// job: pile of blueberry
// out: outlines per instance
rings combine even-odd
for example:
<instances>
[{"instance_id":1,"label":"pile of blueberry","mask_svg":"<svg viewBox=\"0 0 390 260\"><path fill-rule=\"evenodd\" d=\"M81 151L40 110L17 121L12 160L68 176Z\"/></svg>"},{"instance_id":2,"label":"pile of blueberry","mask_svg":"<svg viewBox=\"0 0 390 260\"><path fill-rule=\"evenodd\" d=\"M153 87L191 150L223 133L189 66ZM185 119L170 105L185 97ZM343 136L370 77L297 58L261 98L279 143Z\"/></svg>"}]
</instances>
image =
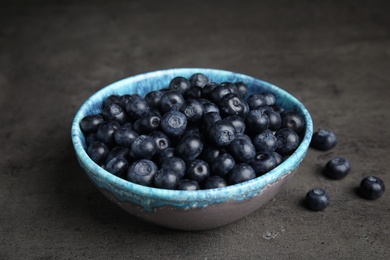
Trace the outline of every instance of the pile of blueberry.
<instances>
[{"instance_id":1,"label":"pile of blueberry","mask_svg":"<svg viewBox=\"0 0 390 260\"><path fill-rule=\"evenodd\" d=\"M368 176L361 180L359 188L359 195L367 199L372 200L377 199L384 194L385 188L383 181L379 178L374 176ZM351 166L348 160L342 157L335 157L326 163L323 171L324 175L331 179L338 180L342 179L348 175L351 170ZM315 188L308 191L305 198L306 207L315 211L321 211L328 207L330 202L330 197L328 192L320 188ZM313 134L310 146L315 149L322 151L327 151L335 147L337 143L337 139L335 134L333 131L326 129L319 129L319 131Z\"/></svg>"},{"instance_id":2,"label":"pile of blueberry","mask_svg":"<svg viewBox=\"0 0 390 260\"><path fill-rule=\"evenodd\" d=\"M149 92L144 97L137 94L113 95L106 98L102 105L102 113L87 116L81 120L80 126L85 136L88 154L92 160L109 172L131 182L146 186L167 189L192 190L218 188L251 180L273 169L294 152L299 145L305 129L305 121L299 113L291 110L285 110L276 104L276 98L273 93L265 92L248 94L248 85L242 82L230 82L214 83L203 73L197 73L188 78L179 76L172 79L167 87Z\"/></svg>"}]
</instances>

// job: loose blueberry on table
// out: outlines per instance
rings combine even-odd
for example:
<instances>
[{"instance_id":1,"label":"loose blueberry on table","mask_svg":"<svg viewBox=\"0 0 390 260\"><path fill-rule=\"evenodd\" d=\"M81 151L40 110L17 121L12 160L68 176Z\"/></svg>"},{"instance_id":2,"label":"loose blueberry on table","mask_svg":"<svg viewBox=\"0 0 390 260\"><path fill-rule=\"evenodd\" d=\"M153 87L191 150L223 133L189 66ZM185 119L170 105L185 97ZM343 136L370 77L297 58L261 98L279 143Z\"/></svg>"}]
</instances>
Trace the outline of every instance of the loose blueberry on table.
<instances>
[{"instance_id":1,"label":"loose blueberry on table","mask_svg":"<svg viewBox=\"0 0 390 260\"><path fill-rule=\"evenodd\" d=\"M325 166L324 170L324 174L328 177L332 179L337 179L335 180L341 179L345 177L349 174L351 170L351 166L348 160L344 158L340 157L335 157L330 160Z\"/></svg>"},{"instance_id":2,"label":"loose blueberry on table","mask_svg":"<svg viewBox=\"0 0 390 260\"><path fill-rule=\"evenodd\" d=\"M135 93L120 95L112 94L103 101L101 114L87 115L79 123L86 140L86 150L91 159L110 173L130 182L155 188L185 190L185 191L220 188L245 182L267 173L276 167L295 151L299 145L306 125L300 114L292 110L287 110L277 104L277 97L271 92L248 93L248 85L243 82L214 82L202 73L196 73L188 78L179 76L172 79L168 85L146 93L144 97ZM335 142L335 137L327 132L322 132L321 138L314 137L323 149L329 149ZM322 201L318 209L327 203ZM346 173L339 170L338 176Z\"/></svg>"},{"instance_id":3,"label":"loose blueberry on table","mask_svg":"<svg viewBox=\"0 0 390 260\"><path fill-rule=\"evenodd\" d=\"M307 192L305 199L305 203L308 208L314 211L321 211L328 207L330 202L330 198L328 192L320 188L314 188Z\"/></svg>"},{"instance_id":4,"label":"loose blueberry on table","mask_svg":"<svg viewBox=\"0 0 390 260\"><path fill-rule=\"evenodd\" d=\"M377 199L383 195L385 191L385 187L384 183L380 178L373 176L369 176L362 179L360 185L359 194L363 197L370 200L373 200Z\"/></svg>"}]
</instances>

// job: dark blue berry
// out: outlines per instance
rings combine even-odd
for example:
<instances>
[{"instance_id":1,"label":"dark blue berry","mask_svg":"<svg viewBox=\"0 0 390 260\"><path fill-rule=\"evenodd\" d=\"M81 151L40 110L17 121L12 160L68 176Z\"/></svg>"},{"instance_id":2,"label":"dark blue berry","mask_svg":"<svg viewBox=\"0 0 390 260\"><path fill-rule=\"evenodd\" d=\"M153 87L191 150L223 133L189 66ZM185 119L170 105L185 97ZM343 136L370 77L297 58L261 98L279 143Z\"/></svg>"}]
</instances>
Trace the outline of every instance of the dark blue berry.
<instances>
[{"instance_id":1,"label":"dark blue berry","mask_svg":"<svg viewBox=\"0 0 390 260\"><path fill-rule=\"evenodd\" d=\"M207 162L199 159L194 159L196 160L191 161L187 166L185 177L185 178L197 181L198 183L202 183L204 179L210 176L210 168Z\"/></svg>"},{"instance_id":2,"label":"dark blue berry","mask_svg":"<svg viewBox=\"0 0 390 260\"><path fill-rule=\"evenodd\" d=\"M380 178L373 176L369 176L362 179L360 185L359 194L364 198L371 200L373 200L377 199L383 195L385 191L385 187L384 183Z\"/></svg>"},{"instance_id":3,"label":"dark blue berry","mask_svg":"<svg viewBox=\"0 0 390 260\"><path fill-rule=\"evenodd\" d=\"M199 190L200 188L199 183L197 181L189 179L180 179L176 187L177 190L183 190L190 191Z\"/></svg>"},{"instance_id":4,"label":"dark blue berry","mask_svg":"<svg viewBox=\"0 0 390 260\"><path fill-rule=\"evenodd\" d=\"M315 132L312 137L312 139L310 145L313 148L323 151L327 151L335 147L337 143L337 138L334 132L330 130L326 129L319 129L319 131Z\"/></svg>"},{"instance_id":5,"label":"dark blue berry","mask_svg":"<svg viewBox=\"0 0 390 260\"><path fill-rule=\"evenodd\" d=\"M97 140L98 140L106 144L108 148L111 148L114 144L115 146L114 134L117 129L119 129L120 125L118 122L114 121L106 121L101 124L100 125L97 131L97 136L96 134Z\"/></svg>"},{"instance_id":6,"label":"dark blue berry","mask_svg":"<svg viewBox=\"0 0 390 260\"><path fill-rule=\"evenodd\" d=\"M249 88L248 88L247 84L246 84L242 82L236 82L233 84L235 84L238 90L238 91L242 98L246 97Z\"/></svg>"},{"instance_id":7,"label":"dark blue berry","mask_svg":"<svg viewBox=\"0 0 390 260\"><path fill-rule=\"evenodd\" d=\"M161 164L161 168L168 168L176 173L180 178L184 177L184 176L186 172L186 164L183 159L180 158L175 156L171 156L173 157L166 158Z\"/></svg>"},{"instance_id":8,"label":"dark blue berry","mask_svg":"<svg viewBox=\"0 0 390 260\"><path fill-rule=\"evenodd\" d=\"M105 107L102 114L104 119L108 121L111 120L118 122L120 124L122 124L126 122L127 120L127 115L125 109L123 106L117 103L111 103Z\"/></svg>"},{"instance_id":9,"label":"dark blue berry","mask_svg":"<svg viewBox=\"0 0 390 260\"><path fill-rule=\"evenodd\" d=\"M180 177L172 170L168 168L161 168L154 176L154 187L158 188L169 189L176 189L177 186L180 179Z\"/></svg>"},{"instance_id":10,"label":"dark blue berry","mask_svg":"<svg viewBox=\"0 0 390 260\"><path fill-rule=\"evenodd\" d=\"M154 139L151 137L147 135L139 135L134 141L131 147L131 152L135 158L146 159L150 159L156 153L157 149L157 145Z\"/></svg>"},{"instance_id":11,"label":"dark blue berry","mask_svg":"<svg viewBox=\"0 0 390 260\"><path fill-rule=\"evenodd\" d=\"M116 146L109 152L107 157L105 161L107 165L107 163L114 158L119 157L121 157L127 160L129 159L129 153L130 149L126 147L120 146Z\"/></svg>"},{"instance_id":12,"label":"dark blue berry","mask_svg":"<svg viewBox=\"0 0 390 260\"><path fill-rule=\"evenodd\" d=\"M231 123L225 120L218 120L214 125L210 127L208 132L208 136L211 142L218 147L224 147L230 144L235 138L236 131L234 125Z\"/></svg>"},{"instance_id":13,"label":"dark blue berry","mask_svg":"<svg viewBox=\"0 0 390 260\"><path fill-rule=\"evenodd\" d=\"M208 102L204 102L203 99L197 99L203 104L204 110L203 114L205 114L211 112L215 112L220 113L218 106L214 103L209 101Z\"/></svg>"},{"instance_id":14,"label":"dark blue berry","mask_svg":"<svg viewBox=\"0 0 390 260\"><path fill-rule=\"evenodd\" d=\"M201 122L203 123L201 125L202 131L207 134L210 129L216 122L221 120L222 119L219 113L217 112L210 112L208 113L203 115Z\"/></svg>"},{"instance_id":15,"label":"dark blue berry","mask_svg":"<svg viewBox=\"0 0 390 260\"><path fill-rule=\"evenodd\" d=\"M220 85L224 87L226 87L230 89L231 93L238 94L236 95L240 96L240 93L236 85L232 82L231 82L225 81L227 82L222 82Z\"/></svg>"},{"instance_id":16,"label":"dark blue berry","mask_svg":"<svg viewBox=\"0 0 390 260\"><path fill-rule=\"evenodd\" d=\"M287 111L284 111L280 114L281 118L281 128L290 128L299 135L300 134L305 130L305 122L303 118L298 112L290 110L285 110Z\"/></svg>"},{"instance_id":17,"label":"dark blue berry","mask_svg":"<svg viewBox=\"0 0 390 260\"><path fill-rule=\"evenodd\" d=\"M266 105L266 101L262 95L258 93L252 93L247 97L246 101L250 109L252 110L257 107Z\"/></svg>"},{"instance_id":18,"label":"dark blue berry","mask_svg":"<svg viewBox=\"0 0 390 260\"><path fill-rule=\"evenodd\" d=\"M253 146L252 142L249 142L242 139L235 139L227 146L227 150L234 158L236 162L248 162L252 160L256 153L255 147Z\"/></svg>"},{"instance_id":19,"label":"dark blue berry","mask_svg":"<svg viewBox=\"0 0 390 260\"><path fill-rule=\"evenodd\" d=\"M90 134L86 134L85 137L85 141L87 148L92 142L97 141L96 133L88 133Z\"/></svg>"},{"instance_id":20,"label":"dark blue berry","mask_svg":"<svg viewBox=\"0 0 390 260\"><path fill-rule=\"evenodd\" d=\"M260 176L270 171L276 167L277 166L277 162L274 156L271 154L267 152L261 152L256 154L250 164L255 171L257 176Z\"/></svg>"},{"instance_id":21,"label":"dark blue berry","mask_svg":"<svg viewBox=\"0 0 390 260\"><path fill-rule=\"evenodd\" d=\"M96 163L100 165L101 164L105 161L109 153L109 151L106 145L102 142L98 141L95 141L88 147L87 152L90 158Z\"/></svg>"},{"instance_id":22,"label":"dark blue berry","mask_svg":"<svg viewBox=\"0 0 390 260\"><path fill-rule=\"evenodd\" d=\"M223 119L231 123L235 127L236 133L236 134L241 133L243 134L244 133L246 128L245 119L242 117L238 115L231 115L226 117Z\"/></svg>"},{"instance_id":23,"label":"dark blue berry","mask_svg":"<svg viewBox=\"0 0 390 260\"><path fill-rule=\"evenodd\" d=\"M278 154L280 153L274 152L269 153L275 158L277 165L279 165L283 162L283 158L282 155Z\"/></svg>"},{"instance_id":24,"label":"dark blue berry","mask_svg":"<svg viewBox=\"0 0 390 260\"><path fill-rule=\"evenodd\" d=\"M176 105L177 107L181 107L181 106L184 102L184 98L180 92L178 91L169 90L169 91L164 92L160 100L160 110L164 113L166 113L171 110L172 107Z\"/></svg>"},{"instance_id":25,"label":"dark blue berry","mask_svg":"<svg viewBox=\"0 0 390 260\"><path fill-rule=\"evenodd\" d=\"M225 95L218 101L218 106L221 114L222 116L237 115L244 117L248 114L250 109L248 105L238 94L234 93L229 93Z\"/></svg>"},{"instance_id":26,"label":"dark blue berry","mask_svg":"<svg viewBox=\"0 0 390 260\"><path fill-rule=\"evenodd\" d=\"M222 153L224 154L219 155L215 160L210 163L211 169L212 174L215 175L222 177L225 177L228 173L235 165L235 160L233 156L227 153Z\"/></svg>"},{"instance_id":27,"label":"dark blue berry","mask_svg":"<svg viewBox=\"0 0 390 260\"><path fill-rule=\"evenodd\" d=\"M199 156L203 149L203 143L202 138L198 135L193 134L195 135L188 135L183 138L180 138L176 147L176 155L186 161L191 161L195 159Z\"/></svg>"},{"instance_id":28,"label":"dark blue berry","mask_svg":"<svg viewBox=\"0 0 390 260\"><path fill-rule=\"evenodd\" d=\"M325 209L325 208L329 206L330 200L329 194L324 190L319 188L314 188L316 189L311 189L306 195L305 199L305 203L308 208L315 211L321 211Z\"/></svg>"},{"instance_id":29,"label":"dark blue berry","mask_svg":"<svg viewBox=\"0 0 390 260\"><path fill-rule=\"evenodd\" d=\"M141 160L136 161L131 164L128 169L127 176L127 180L134 183L150 187L153 186L154 178L158 170L157 166L153 161L145 159L141 159Z\"/></svg>"},{"instance_id":30,"label":"dark blue berry","mask_svg":"<svg viewBox=\"0 0 390 260\"><path fill-rule=\"evenodd\" d=\"M210 97L211 93L216 86L217 86L219 85L214 82L210 82L203 86L201 93L202 97L202 98L206 99L210 99Z\"/></svg>"},{"instance_id":31,"label":"dark blue berry","mask_svg":"<svg viewBox=\"0 0 390 260\"><path fill-rule=\"evenodd\" d=\"M195 99L187 99L182 105L179 110L181 112L186 116L188 121L191 122L196 122L200 121L203 115L204 109L204 108L203 104Z\"/></svg>"},{"instance_id":32,"label":"dark blue berry","mask_svg":"<svg viewBox=\"0 0 390 260\"><path fill-rule=\"evenodd\" d=\"M258 152L272 152L276 150L277 146L277 139L274 135L272 131L268 129L265 130L258 134L253 138L253 144Z\"/></svg>"},{"instance_id":33,"label":"dark blue berry","mask_svg":"<svg viewBox=\"0 0 390 260\"><path fill-rule=\"evenodd\" d=\"M203 189L207 189L222 188L227 186L227 182L222 177L218 176L211 176L207 178L206 178L203 183L202 187Z\"/></svg>"},{"instance_id":34,"label":"dark blue berry","mask_svg":"<svg viewBox=\"0 0 390 260\"><path fill-rule=\"evenodd\" d=\"M83 132L87 134L96 132L101 124L104 122L102 115L89 115L85 117L80 121L80 128L81 128Z\"/></svg>"},{"instance_id":35,"label":"dark blue berry","mask_svg":"<svg viewBox=\"0 0 390 260\"><path fill-rule=\"evenodd\" d=\"M169 89L180 92L183 96L185 92L190 89L191 85L189 81L186 78L179 76L172 79L169 84Z\"/></svg>"},{"instance_id":36,"label":"dark blue berry","mask_svg":"<svg viewBox=\"0 0 390 260\"><path fill-rule=\"evenodd\" d=\"M268 129L270 129L272 131L276 131L280 129L281 125L281 117L279 113L273 110L267 110L263 112L268 116L269 120L269 124Z\"/></svg>"},{"instance_id":37,"label":"dark blue berry","mask_svg":"<svg viewBox=\"0 0 390 260\"><path fill-rule=\"evenodd\" d=\"M147 134L157 130L159 127L161 120L161 115L152 113L147 114L149 115L142 117L141 119L137 119L139 120L139 127L138 131L141 133L143 133Z\"/></svg>"},{"instance_id":38,"label":"dark blue berry","mask_svg":"<svg viewBox=\"0 0 390 260\"><path fill-rule=\"evenodd\" d=\"M157 107L159 105L161 98L163 94L163 92L159 90L154 90L156 91L151 91L146 94L144 98L145 100L148 104L150 108L155 107Z\"/></svg>"},{"instance_id":39,"label":"dark blue berry","mask_svg":"<svg viewBox=\"0 0 390 260\"><path fill-rule=\"evenodd\" d=\"M252 142L251 138L246 134L244 133L236 133L235 137L237 138L235 139L239 139L244 140L248 142Z\"/></svg>"},{"instance_id":40,"label":"dark blue berry","mask_svg":"<svg viewBox=\"0 0 390 260\"><path fill-rule=\"evenodd\" d=\"M199 156L200 159L204 160L210 164L211 163L221 154L221 150L218 148L211 146L205 146L202 151L200 155Z\"/></svg>"},{"instance_id":41,"label":"dark blue berry","mask_svg":"<svg viewBox=\"0 0 390 260\"><path fill-rule=\"evenodd\" d=\"M245 119L247 132L255 134L259 133L263 131L268 128L269 124L269 119L268 117L263 111L259 110L251 110Z\"/></svg>"},{"instance_id":42,"label":"dark blue berry","mask_svg":"<svg viewBox=\"0 0 390 260\"><path fill-rule=\"evenodd\" d=\"M277 152L282 155L288 155L293 153L299 145L300 141L298 136L295 132L295 131L290 128L282 128L275 133L275 135L277 139L277 145L276 152Z\"/></svg>"},{"instance_id":43,"label":"dark blue berry","mask_svg":"<svg viewBox=\"0 0 390 260\"><path fill-rule=\"evenodd\" d=\"M162 131L169 136L178 137L183 134L186 129L187 125L187 120L186 116L182 113L178 111L169 111L163 116L161 121L160 124Z\"/></svg>"},{"instance_id":44,"label":"dark blue berry","mask_svg":"<svg viewBox=\"0 0 390 260\"><path fill-rule=\"evenodd\" d=\"M196 73L191 76L189 81L190 81L191 86L193 86L204 87L208 82L209 84L209 80L207 76L201 73Z\"/></svg>"},{"instance_id":45,"label":"dark blue berry","mask_svg":"<svg viewBox=\"0 0 390 260\"><path fill-rule=\"evenodd\" d=\"M232 93L232 91L229 87L221 85L218 85L211 91L210 96L210 100L215 103L217 104L223 96L228 95L226 94Z\"/></svg>"},{"instance_id":46,"label":"dark blue berry","mask_svg":"<svg viewBox=\"0 0 390 260\"><path fill-rule=\"evenodd\" d=\"M171 142L168 136L164 133L160 131L154 131L148 135L153 138L155 141L157 145L157 148L160 152L160 150L164 150L169 147L171 146Z\"/></svg>"},{"instance_id":47,"label":"dark blue berry","mask_svg":"<svg viewBox=\"0 0 390 260\"><path fill-rule=\"evenodd\" d=\"M202 97L202 88L197 86L195 86L191 87L184 95L184 98L187 99L198 99Z\"/></svg>"},{"instance_id":48,"label":"dark blue berry","mask_svg":"<svg viewBox=\"0 0 390 260\"><path fill-rule=\"evenodd\" d=\"M118 95L114 94L109 96L103 101L103 109L108 105L114 103L121 103L119 102L120 96Z\"/></svg>"},{"instance_id":49,"label":"dark blue berry","mask_svg":"<svg viewBox=\"0 0 390 260\"><path fill-rule=\"evenodd\" d=\"M169 147L163 150L159 150L155 153L154 158L156 162L160 165L169 158L175 156L175 148L173 147Z\"/></svg>"},{"instance_id":50,"label":"dark blue berry","mask_svg":"<svg viewBox=\"0 0 390 260\"><path fill-rule=\"evenodd\" d=\"M261 95L265 101L265 102L267 106L271 106L276 104L276 98L274 94L270 92L262 92Z\"/></svg>"},{"instance_id":51,"label":"dark blue berry","mask_svg":"<svg viewBox=\"0 0 390 260\"><path fill-rule=\"evenodd\" d=\"M348 175L350 173L351 167L349 161L344 158L340 157L335 157L330 160L325 166L324 170L324 174L328 177L332 179L337 179L335 180L341 179Z\"/></svg>"},{"instance_id":52,"label":"dark blue berry","mask_svg":"<svg viewBox=\"0 0 390 260\"><path fill-rule=\"evenodd\" d=\"M122 107L126 108L128 102L130 102L132 98L132 95L128 94L123 94L125 95L121 95L118 100L120 102L118 103L122 105Z\"/></svg>"},{"instance_id":53,"label":"dark blue berry","mask_svg":"<svg viewBox=\"0 0 390 260\"><path fill-rule=\"evenodd\" d=\"M236 164L228 174L226 179L228 184L232 185L248 181L253 179L256 178L256 174L254 170L249 164L245 163L238 163L240 164Z\"/></svg>"},{"instance_id":54,"label":"dark blue berry","mask_svg":"<svg viewBox=\"0 0 390 260\"><path fill-rule=\"evenodd\" d=\"M106 165L104 167L105 170L111 173L116 176L121 177L123 177L127 170L128 170L129 164L127 160L123 157L119 156L121 157L115 157L108 161Z\"/></svg>"},{"instance_id":55,"label":"dark blue berry","mask_svg":"<svg viewBox=\"0 0 390 260\"><path fill-rule=\"evenodd\" d=\"M126 104L126 110L130 117L131 117L134 119L138 119L143 117L149 114L149 110L150 108L148 104L144 99L140 98L132 98L132 100Z\"/></svg>"},{"instance_id":56,"label":"dark blue berry","mask_svg":"<svg viewBox=\"0 0 390 260\"><path fill-rule=\"evenodd\" d=\"M128 147L130 148L135 139L140 135L132 129L131 125L126 124L124 125L123 125L116 130L114 134L114 139L117 145L121 146Z\"/></svg>"}]
</instances>

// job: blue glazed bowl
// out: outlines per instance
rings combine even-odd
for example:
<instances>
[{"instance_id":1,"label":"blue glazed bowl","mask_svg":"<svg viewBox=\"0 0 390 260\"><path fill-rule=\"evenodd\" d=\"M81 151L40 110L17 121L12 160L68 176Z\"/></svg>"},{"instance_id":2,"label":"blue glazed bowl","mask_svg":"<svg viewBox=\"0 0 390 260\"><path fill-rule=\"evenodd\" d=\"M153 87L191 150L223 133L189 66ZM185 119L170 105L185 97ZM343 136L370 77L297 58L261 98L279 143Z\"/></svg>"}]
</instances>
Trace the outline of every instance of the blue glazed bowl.
<instances>
[{"instance_id":1,"label":"blue glazed bowl","mask_svg":"<svg viewBox=\"0 0 390 260\"><path fill-rule=\"evenodd\" d=\"M312 135L313 127L310 115L304 106L295 98L285 91L269 83L246 75L222 70L197 68L185 68L181 69L170 69L141 74L118 81L102 89L93 95L81 106L74 119L71 132L73 144L79 163L93 183L107 198L131 214L144 220L165 227L183 230L203 230L222 226L238 220L258 209L274 197L291 177L295 174L297 168L306 155ZM305 132L302 142L294 153L286 160L270 172L254 179L243 183L216 189L192 191L166 190L138 185L127 181L111 174L93 162L86 153L86 146L85 139L79 125L82 118L88 115L102 112L102 103L105 98L113 94L123 95L137 93L144 96L149 91L159 89L168 86L170 80L177 76L183 76L188 78L195 73L202 73L208 76L211 81L218 82L224 82L228 81L235 82L241 81L247 84L249 88L249 93L266 91L270 91L276 95L277 104L286 109L298 111L303 117L305 121Z\"/></svg>"}]
</instances>

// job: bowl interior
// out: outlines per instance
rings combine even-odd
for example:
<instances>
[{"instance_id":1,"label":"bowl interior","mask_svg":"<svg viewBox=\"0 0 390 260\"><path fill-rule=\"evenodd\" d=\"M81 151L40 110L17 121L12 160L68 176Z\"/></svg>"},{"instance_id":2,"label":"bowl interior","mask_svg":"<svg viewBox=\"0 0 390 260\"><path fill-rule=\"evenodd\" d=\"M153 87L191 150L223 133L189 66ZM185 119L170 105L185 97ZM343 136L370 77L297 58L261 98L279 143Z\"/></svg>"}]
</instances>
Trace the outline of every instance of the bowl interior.
<instances>
[{"instance_id":1,"label":"bowl interior","mask_svg":"<svg viewBox=\"0 0 390 260\"><path fill-rule=\"evenodd\" d=\"M168 206L187 209L203 207L229 200L242 201L259 194L264 187L272 184L285 175L296 169L305 156L311 139L313 128L312 121L309 113L300 101L282 89L256 78L238 73L222 70L198 68L185 68L183 69L171 69L145 73L118 81L102 89L93 95L81 106L74 119L72 126L72 140L79 163L93 181L99 188L111 191L119 201L128 201L140 205L146 211L152 211L155 207ZM298 111L305 120L305 132L301 143L295 152L286 160L270 172L247 182L216 189L191 191L168 190L148 187L132 183L115 176L106 171L91 160L86 152L85 139L79 125L81 119L87 115L102 113L102 101L110 95L115 94L119 95L136 93L143 96L150 91L167 87L171 79L177 76L182 76L188 78L195 73L202 73L208 76L210 80L219 83L228 81L233 82L241 81L248 85L249 93L269 91L275 94L277 104L285 109Z\"/></svg>"}]
</instances>

